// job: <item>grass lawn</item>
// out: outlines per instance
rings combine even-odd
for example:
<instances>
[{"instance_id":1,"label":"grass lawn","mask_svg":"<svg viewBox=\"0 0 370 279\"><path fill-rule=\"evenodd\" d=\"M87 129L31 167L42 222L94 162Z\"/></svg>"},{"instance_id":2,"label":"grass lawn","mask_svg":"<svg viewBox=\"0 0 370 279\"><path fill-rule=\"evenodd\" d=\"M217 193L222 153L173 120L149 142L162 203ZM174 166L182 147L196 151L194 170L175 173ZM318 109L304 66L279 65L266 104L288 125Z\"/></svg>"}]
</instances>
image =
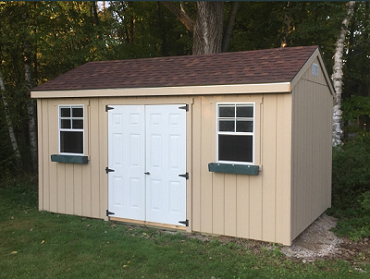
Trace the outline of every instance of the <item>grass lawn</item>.
<instances>
[{"instance_id":1,"label":"grass lawn","mask_svg":"<svg viewBox=\"0 0 370 279\"><path fill-rule=\"evenodd\" d=\"M293 262L281 254L277 245L275 250L261 249L260 253L254 253L243 245L231 242L223 244L215 238L209 242L185 236L179 233L165 233L152 228L123 225L115 225L99 220L41 212L37 210L35 194L26 189L36 185L20 185L19 182L5 188L0 186L0 278L122 278L266 278L370 278L370 265L359 265L366 273L357 272L350 264L343 261L318 261L306 264Z\"/></svg>"}]
</instances>

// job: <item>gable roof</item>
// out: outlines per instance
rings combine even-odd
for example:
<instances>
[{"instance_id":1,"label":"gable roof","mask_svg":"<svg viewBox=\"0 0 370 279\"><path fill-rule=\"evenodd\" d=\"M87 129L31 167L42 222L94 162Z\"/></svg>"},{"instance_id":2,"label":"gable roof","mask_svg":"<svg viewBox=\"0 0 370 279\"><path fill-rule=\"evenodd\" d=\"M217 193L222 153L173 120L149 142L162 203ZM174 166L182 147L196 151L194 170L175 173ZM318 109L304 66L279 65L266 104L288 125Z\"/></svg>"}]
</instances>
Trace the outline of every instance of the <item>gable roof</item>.
<instances>
[{"instance_id":1,"label":"gable roof","mask_svg":"<svg viewBox=\"0 0 370 279\"><path fill-rule=\"evenodd\" d=\"M32 91L53 91L76 90L134 88L173 87L190 86L269 83L290 82L305 64L318 47L314 46L305 46L303 47L291 47L217 54L179 56L123 60L89 62L54 79L32 89Z\"/></svg>"}]
</instances>

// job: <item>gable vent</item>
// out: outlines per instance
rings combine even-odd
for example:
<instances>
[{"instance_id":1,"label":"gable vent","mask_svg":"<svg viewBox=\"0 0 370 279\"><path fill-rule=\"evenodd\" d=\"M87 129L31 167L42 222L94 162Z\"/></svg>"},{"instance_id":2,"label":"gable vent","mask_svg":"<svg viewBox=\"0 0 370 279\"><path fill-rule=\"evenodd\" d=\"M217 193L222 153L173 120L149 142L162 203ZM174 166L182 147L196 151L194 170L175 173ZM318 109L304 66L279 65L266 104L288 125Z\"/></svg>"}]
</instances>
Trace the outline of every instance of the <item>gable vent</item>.
<instances>
[{"instance_id":1,"label":"gable vent","mask_svg":"<svg viewBox=\"0 0 370 279\"><path fill-rule=\"evenodd\" d=\"M312 65L312 73L314 76L318 76L318 73L319 69L318 64L314 63Z\"/></svg>"}]
</instances>

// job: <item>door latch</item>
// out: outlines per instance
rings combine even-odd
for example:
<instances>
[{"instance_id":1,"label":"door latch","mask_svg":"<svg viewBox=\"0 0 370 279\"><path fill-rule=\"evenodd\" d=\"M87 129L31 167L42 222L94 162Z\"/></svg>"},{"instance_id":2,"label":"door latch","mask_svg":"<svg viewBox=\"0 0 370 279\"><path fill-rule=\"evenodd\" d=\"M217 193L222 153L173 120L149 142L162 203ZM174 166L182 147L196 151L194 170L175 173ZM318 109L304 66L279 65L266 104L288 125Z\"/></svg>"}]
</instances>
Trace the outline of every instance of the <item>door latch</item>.
<instances>
[{"instance_id":1,"label":"door latch","mask_svg":"<svg viewBox=\"0 0 370 279\"><path fill-rule=\"evenodd\" d=\"M143 174L147 175L150 175L150 172L146 172Z\"/></svg>"}]
</instances>

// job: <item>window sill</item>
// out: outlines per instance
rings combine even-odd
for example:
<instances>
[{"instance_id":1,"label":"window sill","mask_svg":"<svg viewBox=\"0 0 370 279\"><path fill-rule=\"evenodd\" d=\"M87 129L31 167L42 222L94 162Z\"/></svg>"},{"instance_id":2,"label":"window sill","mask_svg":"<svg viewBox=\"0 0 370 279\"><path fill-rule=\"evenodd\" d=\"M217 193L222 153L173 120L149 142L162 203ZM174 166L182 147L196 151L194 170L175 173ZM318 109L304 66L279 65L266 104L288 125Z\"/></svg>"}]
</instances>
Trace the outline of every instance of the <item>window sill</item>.
<instances>
[{"instance_id":1,"label":"window sill","mask_svg":"<svg viewBox=\"0 0 370 279\"><path fill-rule=\"evenodd\" d=\"M87 164L88 162L88 156L74 155L67 155L53 154L55 155L51 155L51 161L54 162L66 163L83 164Z\"/></svg>"},{"instance_id":2,"label":"window sill","mask_svg":"<svg viewBox=\"0 0 370 279\"><path fill-rule=\"evenodd\" d=\"M237 164L217 163L209 163L208 166L209 172L224 173L238 174L257 175L259 174L259 166L257 165L243 165Z\"/></svg>"}]
</instances>

